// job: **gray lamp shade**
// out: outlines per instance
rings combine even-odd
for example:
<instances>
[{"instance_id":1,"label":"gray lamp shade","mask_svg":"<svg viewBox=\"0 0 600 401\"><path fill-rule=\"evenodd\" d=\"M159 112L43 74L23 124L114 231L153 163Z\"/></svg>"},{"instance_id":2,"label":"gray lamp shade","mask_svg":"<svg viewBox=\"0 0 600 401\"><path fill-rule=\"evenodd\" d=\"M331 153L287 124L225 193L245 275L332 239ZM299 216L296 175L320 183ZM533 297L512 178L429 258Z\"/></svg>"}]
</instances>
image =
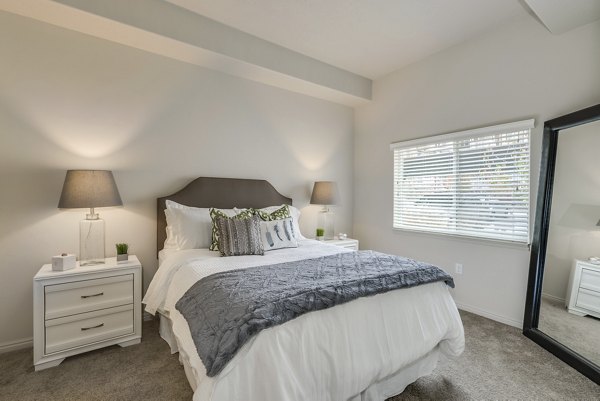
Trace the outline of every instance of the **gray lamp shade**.
<instances>
[{"instance_id":1,"label":"gray lamp shade","mask_svg":"<svg viewBox=\"0 0 600 401\"><path fill-rule=\"evenodd\" d=\"M118 206L122 205L122 201L118 189L111 171L103 170L68 170L64 183L58 206L58 208L91 208L113 206Z\"/></svg>"},{"instance_id":2,"label":"gray lamp shade","mask_svg":"<svg viewBox=\"0 0 600 401\"><path fill-rule=\"evenodd\" d=\"M339 195L336 182L330 181L316 181L314 184L310 204L323 205L335 205L339 204Z\"/></svg>"},{"instance_id":3,"label":"gray lamp shade","mask_svg":"<svg viewBox=\"0 0 600 401\"><path fill-rule=\"evenodd\" d=\"M596 226L600 226L600 220L599 220L596 225Z\"/></svg>"}]
</instances>

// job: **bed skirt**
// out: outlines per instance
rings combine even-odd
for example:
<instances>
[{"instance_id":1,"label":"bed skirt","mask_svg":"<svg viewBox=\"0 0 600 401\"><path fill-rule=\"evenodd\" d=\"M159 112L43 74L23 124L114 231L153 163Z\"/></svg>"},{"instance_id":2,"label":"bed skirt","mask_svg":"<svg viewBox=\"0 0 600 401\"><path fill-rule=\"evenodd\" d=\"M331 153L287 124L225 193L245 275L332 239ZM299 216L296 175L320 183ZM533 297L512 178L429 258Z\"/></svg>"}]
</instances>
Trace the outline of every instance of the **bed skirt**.
<instances>
[{"instance_id":1,"label":"bed skirt","mask_svg":"<svg viewBox=\"0 0 600 401\"><path fill-rule=\"evenodd\" d=\"M407 386L414 382L419 378L431 374L436 367L441 354L439 347L436 347L424 356L410 364L394 374L378 382L374 383L361 393L349 399L348 401L383 401L387 399L403 392ZM191 388L195 393L198 382L185 351L180 352L175 335L172 329L172 321L165 315L159 313L160 319L159 332L161 337L169 346L172 354L179 353L179 360L182 365Z\"/></svg>"}]
</instances>

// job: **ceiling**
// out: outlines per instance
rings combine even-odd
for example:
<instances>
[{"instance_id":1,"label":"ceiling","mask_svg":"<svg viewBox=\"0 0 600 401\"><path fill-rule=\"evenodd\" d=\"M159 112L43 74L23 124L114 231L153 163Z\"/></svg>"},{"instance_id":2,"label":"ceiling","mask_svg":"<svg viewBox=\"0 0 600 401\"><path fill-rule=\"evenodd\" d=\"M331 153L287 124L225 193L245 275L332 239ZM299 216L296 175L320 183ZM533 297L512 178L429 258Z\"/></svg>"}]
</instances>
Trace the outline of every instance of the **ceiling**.
<instances>
[{"instance_id":1,"label":"ceiling","mask_svg":"<svg viewBox=\"0 0 600 401\"><path fill-rule=\"evenodd\" d=\"M450 47L470 40L518 18L536 18L557 35L600 18L599 0L268 0L152 0L134 1L112 0L0 0L0 10L40 21L102 39L257 82L350 106L371 100L373 80Z\"/></svg>"},{"instance_id":2,"label":"ceiling","mask_svg":"<svg viewBox=\"0 0 600 401\"><path fill-rule=\"evenodd\" d=\"M172 3L242 31L343 69L372 79L380 77L434 53L457 44L527 13L518 0L257 0L167 0Z\"/></svg>"}]
</instances>

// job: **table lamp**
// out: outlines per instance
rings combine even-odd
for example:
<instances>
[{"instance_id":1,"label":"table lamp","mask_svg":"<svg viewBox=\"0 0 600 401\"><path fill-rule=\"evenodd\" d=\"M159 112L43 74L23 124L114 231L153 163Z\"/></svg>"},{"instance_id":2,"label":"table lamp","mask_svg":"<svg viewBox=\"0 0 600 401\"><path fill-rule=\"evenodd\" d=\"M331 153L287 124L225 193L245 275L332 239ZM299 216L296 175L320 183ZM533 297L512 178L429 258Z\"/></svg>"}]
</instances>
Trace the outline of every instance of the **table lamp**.
<instances>
[{"instance_id":1,"label":"table lamp","mask_svg":"<svg viewBox=\"0 0 600 401\"><path fill-rule=\"evenodd\" d=\"M111 171L103 170L68 170L66 176L58 206L58 208L90 208L90 213L86 215L86 219L80 222L80 252L79 257L80 265L96 265L105 263L105 223L94 210L98 207L121 206L122 202L118 189Z\"/></svg>"},{"instance_id":2,"label":"table lamp","mask_svg":"<svg viewBox=\"0 0 600 401\"><path fill-rule=\"evenodd\" d=\"M310 204L322 205L323 207L318 218L318 228L324 229L324 239L334 239L334 213L329 208L329 206L339 204L339 196L336 182L330 181L316 181L314 184Z\"/></svg>"}]
</instances>

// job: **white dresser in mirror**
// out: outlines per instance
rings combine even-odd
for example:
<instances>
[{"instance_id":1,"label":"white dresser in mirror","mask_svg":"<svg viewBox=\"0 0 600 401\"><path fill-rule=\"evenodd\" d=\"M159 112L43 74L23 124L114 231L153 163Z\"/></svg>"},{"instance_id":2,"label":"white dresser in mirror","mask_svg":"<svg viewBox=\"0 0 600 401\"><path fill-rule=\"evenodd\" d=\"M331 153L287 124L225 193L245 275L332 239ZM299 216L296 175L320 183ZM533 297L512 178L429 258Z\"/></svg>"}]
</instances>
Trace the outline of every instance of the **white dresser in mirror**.
<instances>
[{"instance_id":1,"label":"white dresser in mirror","mask_svg":"<svg viewBox=\"0 0 600 401\"><path fill-rule=\"evenodd\" d=\"M566 304L569 312L581 316L589 315L600 318L600 265L581 260L575 260L571 269L567 291Z\"/></svg>"}]
</instances>

